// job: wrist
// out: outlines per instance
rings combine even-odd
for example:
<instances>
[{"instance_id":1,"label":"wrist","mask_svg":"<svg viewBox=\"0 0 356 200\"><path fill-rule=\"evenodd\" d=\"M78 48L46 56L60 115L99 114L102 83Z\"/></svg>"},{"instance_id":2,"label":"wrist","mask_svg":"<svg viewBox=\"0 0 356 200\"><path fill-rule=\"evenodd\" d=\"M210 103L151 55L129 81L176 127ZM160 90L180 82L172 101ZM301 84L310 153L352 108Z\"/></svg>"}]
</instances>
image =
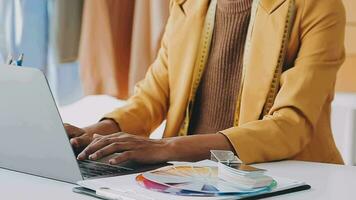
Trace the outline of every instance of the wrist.
<instances>
[{"instance_id":1,"label":"wrist","mask_svg":"<svg viewBox=\"0 0 356 200\"><path fill-rule=\"evenodd\" d=\"M120 132L121 130L121 129L119 125L115 120L107 118L106 118L99 122L99 124L103 127L105 127L105 129L111 132Z\"/></svg>"},{"instance_id":2,"label":"wrist","mask_svg":"<svg viewBox=\"0 0 356 200\"><path fill-rule=\"evenodd\" d=\"M178 161L179 156L177 155L179 152L179 150L177 148L177 139L180 139L177 137L173 137L171 138L163 138L162 140L164 144L163 151L166 155L165 156L165 161Z\"/></svg>"},{"instance_id":3,"label":"wrist","mask_svg":"<svg viewBox=\"0 0 356 200\"><path fill-rule=\"evenodd\" d=\"M210 150L233 150L233 148L226 136L222 134L218 133L219 134L205 134L188 136L184 136L161 139L165 141L165 147L164 151L167 153L166 157L168 161L197 161L210 158Z\"/></svg>"}]
</instances>

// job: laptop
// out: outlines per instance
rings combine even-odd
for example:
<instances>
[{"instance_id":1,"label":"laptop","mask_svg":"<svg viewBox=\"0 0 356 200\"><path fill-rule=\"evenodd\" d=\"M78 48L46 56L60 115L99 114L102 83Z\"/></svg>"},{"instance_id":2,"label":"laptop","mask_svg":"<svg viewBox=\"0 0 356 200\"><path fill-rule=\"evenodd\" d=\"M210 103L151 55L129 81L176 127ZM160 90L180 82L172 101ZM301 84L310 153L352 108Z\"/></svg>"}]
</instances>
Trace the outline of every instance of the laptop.
<instances>
[{"instance_id":1,"label":"laptop","mask_svg":"<svg viewBox=\"0 0 356 200\"><path fill-rule=\"evenodd\" d=\"M118 165L110 165L104 162L84 161L78 161L67 136L59 113L45 76L41 71L33 68L28 68L5 65L0 65L0 168L2 168L71 183L75 183L84 179L130 174L157 168L163 165L140 165L136 163L128 162Z\"/></svg>"}]
</instances>

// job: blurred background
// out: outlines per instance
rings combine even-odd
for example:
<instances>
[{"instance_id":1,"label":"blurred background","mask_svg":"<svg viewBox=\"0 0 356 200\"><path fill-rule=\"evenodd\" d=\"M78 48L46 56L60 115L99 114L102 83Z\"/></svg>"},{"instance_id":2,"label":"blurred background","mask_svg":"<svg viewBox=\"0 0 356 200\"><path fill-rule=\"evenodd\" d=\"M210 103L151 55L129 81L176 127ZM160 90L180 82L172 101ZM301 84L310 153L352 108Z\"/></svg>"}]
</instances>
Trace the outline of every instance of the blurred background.
<instances>
[{"instance_id":1,"label":"blurred background","mask_svg":"<svg viewBox=\"0 0 356 200\"><path fill-rule=\"evenodd\" d=\"M169 14L169 0L0 0L0 62L5 62L9 55L16 56L24 52L24 66L37 68L43 71L47 77L64 121L80 126L85 126L95 122L105 113L124 104L126 99L132 94L134 85L143 78L147 69L155 57L160 44L160 40ZM356 0L343 0L347 14L347 20L345 44L347 57L345 62L338 74L335 99L333 104L332 123L335 139L347 164L356 165L356 11ZM152 136L160 138L164 124Z\"/></svg>"},{"instance_id":2,"label":"blurred background","mask_svg":"<svg viewBox=\"0 0 356 200\"><path fill-rule=\"evenodd\" d=\"M8 55L17 55L24 53L24 66L39 68L46 74L58 104L63 105L71 104L85 95L98 94L107 94L124 100L131 94L135 83L143 78L148 67L155 57L166 21L168 17L169 1L164 0L36 0L0 0L0 45L0 61L4 63Z\"/></svg>"}]
</instances>

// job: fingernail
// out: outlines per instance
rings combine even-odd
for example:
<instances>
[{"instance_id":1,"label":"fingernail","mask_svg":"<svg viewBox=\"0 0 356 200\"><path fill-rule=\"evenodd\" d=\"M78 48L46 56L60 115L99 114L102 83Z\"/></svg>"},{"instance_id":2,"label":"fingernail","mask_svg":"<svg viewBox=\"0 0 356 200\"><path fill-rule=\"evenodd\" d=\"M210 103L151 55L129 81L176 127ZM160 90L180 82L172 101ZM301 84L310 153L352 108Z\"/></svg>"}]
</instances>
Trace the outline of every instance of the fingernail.
<instances>
[{"instance_id":1,"label":"fingernail","mask_svg":"<svg viewBox=\"0 0 356 200\"><path fill-rule=\"evenodd\" d=\"M70 143L74 146L77 147L78 145L78 144L75 139L70 139Z\"/></svg>"},{"instance_id":2,"label":"fingernail","mask_svg":"<svg viewBox=\"0 0 356 200\"><path fill-rule=\"evenodd\" d=\"M115 161L111 159L110 161L109 159L109 164L115 164Z\"/></svg>"},{"instance_id":3,"label":"fingernail","mask_svg":"<svg viewBox=\"0 0 356 200\"><path fill-rule=\"evenodd\" d=\"M86 154L85 156L85 153L80 153L77 158L78 159L80 160L85 158Z\"/></svg>"},{"instance_id":4,"label":"fingernail","mask_svg":"<svg viewBox=\"0 0 356 200\"><path fill-rule=\"evenodd\" d=\"M95 154L93 154L89 156L89 159L93 160L97 159L97 155Z\"/></svg>"}]
</instances>

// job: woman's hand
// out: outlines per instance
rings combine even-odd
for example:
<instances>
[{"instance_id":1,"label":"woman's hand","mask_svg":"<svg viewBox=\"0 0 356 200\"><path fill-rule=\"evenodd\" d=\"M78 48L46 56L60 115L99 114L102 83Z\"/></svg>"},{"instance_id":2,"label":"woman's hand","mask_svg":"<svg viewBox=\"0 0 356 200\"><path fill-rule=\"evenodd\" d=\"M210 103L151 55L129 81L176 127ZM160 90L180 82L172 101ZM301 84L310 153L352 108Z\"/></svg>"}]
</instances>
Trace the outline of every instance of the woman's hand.
<instances>
[{"instance_id":1,"label":"woman's hand","mask_svg":"<svg viewBox=\"0 0 356 200\"><path fill-rule=\"evenodd\" d=\"M91 136L85 129L79 128L70 124L65 123L64 126L65 129L69 138L70 138L70 143L71 143L73 147L78 148L85 145L85 146L89 144L91 141Z\"/></svg>"},{"instance_id":2,"label":"woman's hand","mask_svg":"<svg viewBox=\"0 0 356 200\"><path fill-rule=\"evenodd\" d=\"M108 160L110 164L118 164L130 160L137 161L135 162L149 164L160 163L168 161L196 161L210 158L210 150L234 150L228 139L222 134L218 133L187 136L168 138L156 140L124 133L116 133L107 136L95 135L93 141L77 156L80 161L88 158L91 160L96 160L115 153L121 153L121 154Z\"/></svg>"},{"instance_id":3,"label":"woman's hand","mask_svg":"<svg viewBox=\"0 0 356 200\"><path fill-rule=\"evenodd\" d=\"M109 162L111 164L118 164L129 160L136 161L136 162L149 164L165 162L168 161L171 154L169 146L169 139L164 139L156 140L143 137L120 132L121 133L117 133L105 136L97 135L95 134L92 142L78 155L78 159L81 160L88 158L91 160L97 160L106 156L110 155L114 153L123 152L117 156L110 159Z\"/></svg>"},{"instance_id":4,"label":"woman's hand","mask_svg":"<svg viewBox=\"0 0 356 200\"><path fill-rule=\"evenodd\" d=\"M113 120L107 119L92 125L85 128L79 128L69 124L64 124L64 127L70 140L70 142L75 149L80 150L81 150L91 143L93 138L93 135L96 134L106 135L114 133L120 131L120 130L117 124Z\"/></svg>"}]
</instances>

